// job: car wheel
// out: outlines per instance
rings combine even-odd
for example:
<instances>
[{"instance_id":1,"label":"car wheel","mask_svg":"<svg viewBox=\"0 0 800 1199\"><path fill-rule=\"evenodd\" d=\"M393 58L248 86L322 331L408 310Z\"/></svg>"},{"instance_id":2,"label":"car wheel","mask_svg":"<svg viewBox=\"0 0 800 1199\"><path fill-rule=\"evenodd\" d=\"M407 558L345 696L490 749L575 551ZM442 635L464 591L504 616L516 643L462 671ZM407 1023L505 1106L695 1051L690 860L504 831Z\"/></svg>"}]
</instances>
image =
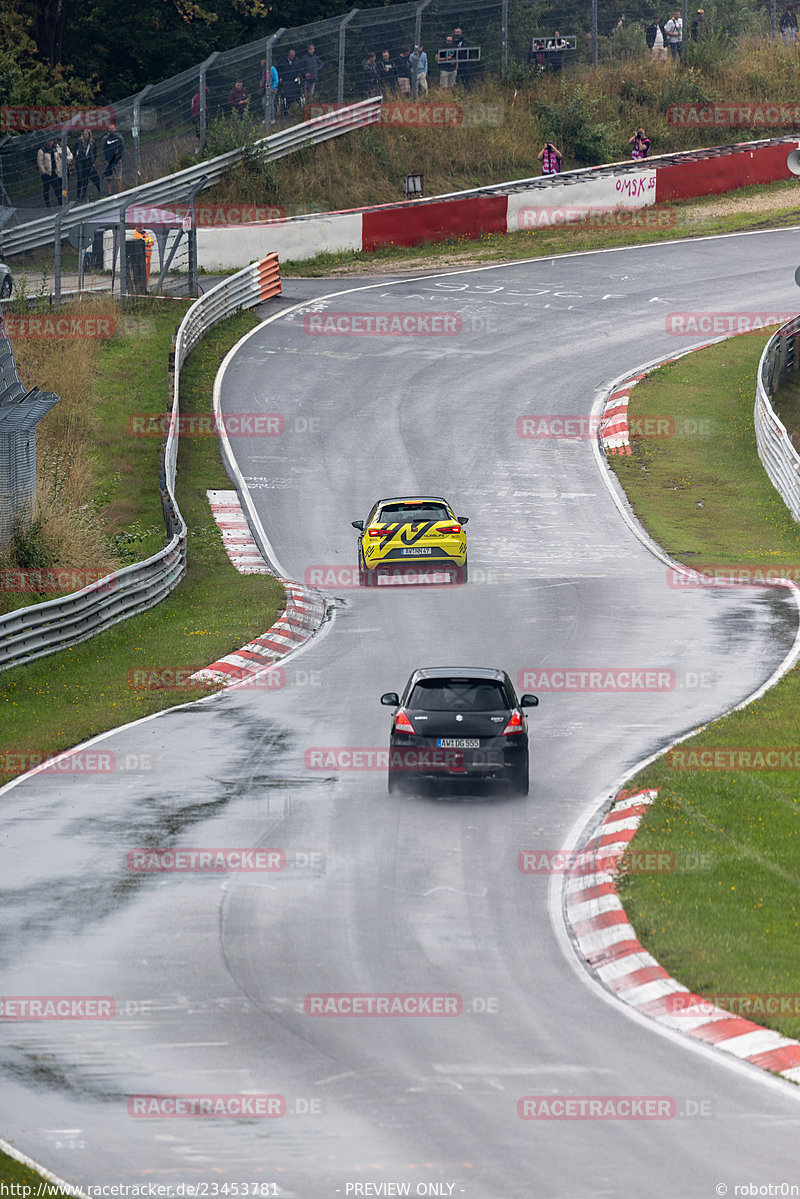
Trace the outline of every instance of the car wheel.
<instances>
[{"instance_id":1,"label":"car wheel","mask_svg":"<svg viewBox=\"0 0 800 1199\"><path fill-rule=\"evenodd\" d=\"M459 582L463 584L467 583L468 579L468 561L465 557L464 565L460 568L459 577Z\"/></svg>"},{"instance_id":2,"label":"car wheel","mask_svg":"<svg viewBox=\"0 0 800 1199\"><path fill-rule=\"evenodd\" d=\"M522 768L521 767L508 775L512 794L520 796L527 796L529 793L529 778L528 763L526 762Z\"/></svg>"},{"instance_id":3,"label":"car wheel","mask_svg":"<svg viewBox=\"0 0 800 1199\"><path fill-rule=\"evenodd\" d=\"M0 288L0 298L9 298L12 293L12 289L13 285L10 277L6 276Z\"/></svg>"}]
</instances>

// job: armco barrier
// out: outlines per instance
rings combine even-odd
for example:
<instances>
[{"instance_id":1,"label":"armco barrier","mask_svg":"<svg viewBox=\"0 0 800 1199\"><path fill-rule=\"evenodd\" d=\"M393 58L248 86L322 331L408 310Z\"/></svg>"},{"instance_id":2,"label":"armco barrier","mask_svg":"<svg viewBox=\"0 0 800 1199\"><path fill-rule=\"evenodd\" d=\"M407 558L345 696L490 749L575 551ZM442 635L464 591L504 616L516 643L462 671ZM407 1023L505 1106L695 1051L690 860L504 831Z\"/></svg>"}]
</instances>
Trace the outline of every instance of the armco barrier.
<instances>
[{"instance_id":1,"label":"armco barrier","mask_svg":"<svg viewBox=\"0 0 800 1199\"><path fill-rule=\"evenodd\" d=\"M789 179L786 154L800 143L795 136L678 153L560 173L554 176L521 179L436 197L346 211L291 217L279 224L198 229L198 263L209 271L235 268L267 247L278 251L282 261L308 259L321 252L368 251L383 245L409 246L450 237L476 238L484 234L516 230L524 226L524 209L568 207L618 207L635 209L675 199L721 193L750 184Z\"/></svg>"},{"instance_id":2,"label":"armco barrier","mask_svg":"<svg viewBox=\"0 0 800 1199\"><path fill-rule=\"evenodd\" d=\"M216 183L241 160L247 151L241 148L211 159L205 159L182 171L89 204L72 205L62 213L53 213L0 232L0 247L4 256L29 251L54 242L56 219L61 216L61 240L83 223L97 223L107 216L111 225L119 220L120 206L147 205L162 206L184 198L190 186L202 182L204 188ZM315 145L348 132L380 121L381 97L377 96L332 111L257 141L254 145L263 161L273 161L309 145Z\"/></svg>"},{"instance_id":3,"label":"armco barrier","mask_svg":"<svg viewBox=\"0 0 800 1199\"><path fill-rule=\"evenodd\" d=\"M214 324L242 308L250 308L281 292L277 254L272 254L225 280L194 303L179 326L170 357L168 409L172 417L163 447L159 479L168 540L164 549L147 560L122 569L73 594L36 605L32 605L0 617L0 670L27 662L89 638L116 623L152 607L168 595L184 575L186 567L186 528L174 496L178 442L179 388L181 367L192 348Z\"/></svg>"},{"instance_id":4,"label":"armco barrier","mask_svg":"<svg viewBox=\"0 0 800 1199\"><path fill-rule=\"evenodd\" d=\"M789 370L800 370L800 315L783 326L770 338L762 354L758 370L754 420L758 452L767 474L787 505L795 520L800 521L800 457L792 444L789 434L772 407L771 398Z\"/></svg>"}]
</instances>

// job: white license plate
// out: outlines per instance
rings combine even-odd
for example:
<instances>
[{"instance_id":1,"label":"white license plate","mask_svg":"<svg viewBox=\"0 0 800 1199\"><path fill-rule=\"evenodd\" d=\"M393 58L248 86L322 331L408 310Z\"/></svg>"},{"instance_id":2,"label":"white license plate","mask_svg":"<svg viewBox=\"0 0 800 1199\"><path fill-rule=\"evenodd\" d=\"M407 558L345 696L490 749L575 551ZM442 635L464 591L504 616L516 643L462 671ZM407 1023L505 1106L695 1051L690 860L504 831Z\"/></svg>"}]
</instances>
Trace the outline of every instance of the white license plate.
<instances>
[{"instance_id":1,"label":"white license plate","mask_svg":"<svg viewBox=\"0 0 800 1199\"><path fill-rule=\"evenodd\" d=\"M480 748L480 740L477 738L439 738L436 745L440 748L453 748L476 749Z\"/></svg>"},{"instance_id":2,"label":"white license plate","mask_svg":"<svg viewBox=\"0 0 800 1199\"><path fill-rule=\"evenodd\" d=\"M401 556L411 556L430 555L433 551L433 547L424 547L422 548L415 548L401 549Z\"/></svg>"}]
</instances>

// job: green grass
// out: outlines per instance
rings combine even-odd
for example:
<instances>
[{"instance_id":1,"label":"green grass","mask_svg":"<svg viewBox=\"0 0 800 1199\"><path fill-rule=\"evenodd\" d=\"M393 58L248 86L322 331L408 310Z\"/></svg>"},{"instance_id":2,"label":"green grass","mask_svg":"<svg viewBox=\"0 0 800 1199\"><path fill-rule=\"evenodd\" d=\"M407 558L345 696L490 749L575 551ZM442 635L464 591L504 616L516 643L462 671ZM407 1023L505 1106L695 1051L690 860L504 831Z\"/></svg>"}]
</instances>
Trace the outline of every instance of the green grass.
<instances>
[{"instance_id":1,"label":"green grass","mask_svg":"<svg viewBox=\"0 0 800 1199\"><path fill-rule=\"evenodd\" d=\"M24 1186L30 1187L29 1195L34 1196L37 1192L37 1188L41 1185L48 1187L47 1194L49 1199L67 1199L67 1193L52 1184L43 1184L41 1175L36 1171L4 1153L0 1152L0 1181L7 1184L15 1183L20 1188ZM25 1193L21 1189L17 1189L14 1194L24 1197Z\"/></svg>"},{"instance_id":2,"label":"green grass","mask_svg":"<svg viewBox=\"0 0 800 1199\"><path fill-rule=\"evenodd\" d=\"M575 225L547 230L487 234L475 239L457 238L426 242L412 247L389 245L367 252L344 251L337 253L324 252L309 260L288 260L280 264L284 276L321 277L332 272L358 274L366 266L379 264L426 267L433 259L438 267L444 255L449 265L500 262L687 238L794 225L800 222L797 184L789 182L744 188L727 194L727 198L740 200L748 204L748 210L719 214L709 211L721 201L719 196L681 201L659 208L674 214L675 224L665 227L604 229ZM766 212L759 207L759 198L772 195L785 191L786 205Z\"/></svg>"},{"instance_id":3,"label":"green grass","mask_svg":"<svg viewBox=\"0 0 800 1199\"><path fill-rule=\"evenodd\" d=\"M181 438L176 497L189 531L187 576L170 596L151 610L123 622L91 640L33 663L0 672L0 715L3 753L48 756L118 725L198 696L196 687L179 690L139 690L128 687L128 671L164 668L200 669L269 629L285 601L282 585L270 577L240 575L228 560L205 494L207 488L229 488L231 484L220 460L216 437ZM208 412L214 375L225 352L258 321L250 314L239 314L216 326L191 355L182 375L182 412ZM144 360L157 353L145 333L132 341L128 360L118 359L117 370L133 378L146 369ZM157 474L154 470L138 479L140 489L158 495ZM7 781L20 771L21 763L4 758L0 781Z\"/></svg>"},{"instance_id":4,"label":"green grass","mask_svg":"<svg viewBox=\"0 0 800 1199\"><path fill-rule=\"evenodd\" d=\"M774 993L800 995L800 960L796 951L800 922L800 803L797 771L678 770L665 755L628 782L628 789L657 788L659 794L639 826L632 848L674 853L676 868L673 873L628 875L620 880L620 896L643 945L673 975L692 990L710 996ZM635 440L631 456L609 458L643 525L674 558L689 564L800 564L800 531L769 481L756 452L752 418L756 369L766 338L762 333L737 337L659 369L633 389L629 411L632 417L662 416L709 421L709 436L677 436L661 441ZM706 747L786 747L798 744L797 710L800 705L800 669L796 668L760 700L716 722L677 748L685 752ZM755 1021L800 1038L800 1000L795 1015L757 1015Z\"/></svg>"}]
</instances>

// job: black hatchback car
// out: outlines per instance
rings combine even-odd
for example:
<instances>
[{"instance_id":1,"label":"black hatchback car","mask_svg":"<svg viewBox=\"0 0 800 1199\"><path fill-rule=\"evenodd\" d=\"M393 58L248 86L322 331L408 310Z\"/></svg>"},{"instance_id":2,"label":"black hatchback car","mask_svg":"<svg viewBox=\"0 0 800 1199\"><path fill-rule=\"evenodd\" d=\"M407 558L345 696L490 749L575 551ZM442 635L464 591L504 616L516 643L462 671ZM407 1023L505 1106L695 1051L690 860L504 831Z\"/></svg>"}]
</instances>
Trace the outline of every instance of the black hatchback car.
<instances>
[{"instance_id":1,"label":"black hatchback car","mask_svg":"<svg viewBox=\"0 0 800 1199\"><path fill-rule=\"evenodd\" d=\"M456 667L418 669L412 674L401 697L392 692L381 696L381 703L395 708L390 738L388 777L389 793L421 780L505 780L518 795L528 794L529 752L525 708L538 706L538 697L525 693L518 701L512 682L504 670Z\"/></svg>"}]
</instances>

